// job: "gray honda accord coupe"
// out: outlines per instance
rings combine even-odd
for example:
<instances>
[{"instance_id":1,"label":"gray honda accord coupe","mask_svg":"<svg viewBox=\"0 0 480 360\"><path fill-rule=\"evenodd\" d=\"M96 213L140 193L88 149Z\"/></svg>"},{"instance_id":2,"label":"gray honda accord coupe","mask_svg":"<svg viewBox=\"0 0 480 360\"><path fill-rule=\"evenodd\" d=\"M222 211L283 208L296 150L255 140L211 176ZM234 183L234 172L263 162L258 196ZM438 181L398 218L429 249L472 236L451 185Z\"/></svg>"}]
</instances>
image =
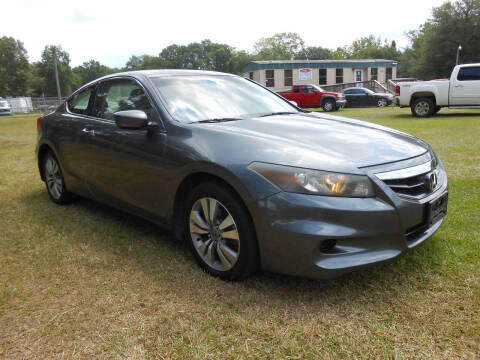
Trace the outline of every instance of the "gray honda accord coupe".
<instances>
[{"instance_id":1,"label":"gray honda accord coupe","mask_svg":"<svg viewBox=\"0 0 480 360\"><path fill-rule=\"evenodd\" d=\"M212 275L231 280L247 277L259 269L312 278L331 278L362 267L391 260L430 237L441 226L447 211L447 176L441 161L427 143L411 135L386 127L362 121L301 110L273 92L254 82L235 75L214 72L179 70L154 70L121 73L101 78L81 87L52 113L37 120L38 142L36 150L40 175L53 203L68 204L77 195L95 200L149 220L172 231L178 238L187 243L200 266Z\"/></svg>"}]
</instances>

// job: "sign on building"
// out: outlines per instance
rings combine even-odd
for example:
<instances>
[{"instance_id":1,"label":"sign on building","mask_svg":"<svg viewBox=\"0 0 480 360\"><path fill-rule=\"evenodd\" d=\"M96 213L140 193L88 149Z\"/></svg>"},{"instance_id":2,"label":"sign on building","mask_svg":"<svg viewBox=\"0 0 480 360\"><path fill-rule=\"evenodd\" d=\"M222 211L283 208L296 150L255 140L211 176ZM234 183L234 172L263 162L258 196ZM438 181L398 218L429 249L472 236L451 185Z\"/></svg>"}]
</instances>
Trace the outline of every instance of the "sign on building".
<instances>
[{"instance_id":1,"label":"sign on building","mask_svg":"<svg viewBox=\"0 0 480 360\"><path fill-rule=\"evenodd\" d=\"M299 69L299 80L311 80L312 78L312 74L313 72L311 68L303 68Z\"/></svg>"}]
</instances>

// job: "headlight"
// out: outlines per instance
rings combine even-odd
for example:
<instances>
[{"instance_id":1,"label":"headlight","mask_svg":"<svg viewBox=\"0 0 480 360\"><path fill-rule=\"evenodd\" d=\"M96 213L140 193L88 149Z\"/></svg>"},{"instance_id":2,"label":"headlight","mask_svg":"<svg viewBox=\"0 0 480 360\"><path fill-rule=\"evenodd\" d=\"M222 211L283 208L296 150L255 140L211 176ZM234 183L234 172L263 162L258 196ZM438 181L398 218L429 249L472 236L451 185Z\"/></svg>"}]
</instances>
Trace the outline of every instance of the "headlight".
<instances>
[{"instance_id":1,"label":"headlight","mask_svg":"<svg viewBox=\"0 0 480 360\"><path fill-rule=\"evenodd\" d=\"M250 169L264 177L282 190L288 192L331 196L354 197L371 197L375 196L373 185L371 181L367 176L359 175L335 173L273 164L255 162L249 165Z\"/></svg>"}]
</instances>

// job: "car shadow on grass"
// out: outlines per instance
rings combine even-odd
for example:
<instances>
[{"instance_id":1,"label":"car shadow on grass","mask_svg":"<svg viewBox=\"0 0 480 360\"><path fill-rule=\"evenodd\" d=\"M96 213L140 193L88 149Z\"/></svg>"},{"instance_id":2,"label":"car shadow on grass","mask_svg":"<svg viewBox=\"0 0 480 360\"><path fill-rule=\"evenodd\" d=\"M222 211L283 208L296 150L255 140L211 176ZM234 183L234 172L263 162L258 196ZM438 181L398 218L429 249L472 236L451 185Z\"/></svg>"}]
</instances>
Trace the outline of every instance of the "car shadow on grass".
<instances>
[{"instance_id":1,"label":"car shadow on grass","mask_svg":"<svg viewBox=\"0 0 480 360\"><path fill-rule=\"evenodd\" d=\"M411 120L414 119L419 121L426 120L444 119L461 118L480 118L480 111L477 113L456 113L454 112L444 113L440 112L432 116L425 118L414 117L411 113L407 113L395 114L389 115L394 119L407 119Z\"/></svg>"},{"instance_id":2,"label":"car shadow on grass","mask_svg":"<svg viewBox=\"0 0 480 360\"><path fill-rule=\"evenodd\" d=\"M41 223L47 221L51 226L69 234L80 233L77 237L73 237L73 242L85 242L104 251L110 251L121 257L119 261L134 265L133 271L141 270L152 283L168 279L168 283L175 288L175 292L187 297L193 294L209 297L210 288L224 288L224 295L218 298L219 301L231 300L235 302L239 294L248 294L251 299L268 297L279 300L288 298L311 302L352 300L360 294L370 294L367 301L374 302L385 294L400 293L408 293L414 287L428 282L435 267L428 255L437 250L434 242L427 242L401 256L397 261L369 267L329 280L313 280L262 271L250 278L239 282L222 281L202 272L195 262L187 247L175 239L171 233L146 220L88 199L80 198L72 205L58 206L52 203L43 189L26 194L22 199L31 216ZM137 248L142 246L149 247L148 251L136 251L132 254L129 249L133 240ZM113 231L116 233L109 237L102 236ZM372 292L378 295L371 296Z\"/></svg>"}]
</instances>

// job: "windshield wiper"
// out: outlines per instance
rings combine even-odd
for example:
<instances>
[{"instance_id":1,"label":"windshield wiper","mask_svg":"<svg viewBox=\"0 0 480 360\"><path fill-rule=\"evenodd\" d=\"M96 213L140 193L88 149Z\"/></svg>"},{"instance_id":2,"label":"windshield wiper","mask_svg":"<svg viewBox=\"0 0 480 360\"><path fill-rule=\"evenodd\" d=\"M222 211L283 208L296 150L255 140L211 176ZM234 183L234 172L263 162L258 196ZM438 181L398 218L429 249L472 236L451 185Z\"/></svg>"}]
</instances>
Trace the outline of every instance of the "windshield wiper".
<instances>
[{"instance_id":1,"label":"windshield wiper","mask_svg":"<svg viewBox=\"0 0 480 360\"><path fill-rule=\"evenodd\" d=\"M242 118L226 117L227 118L216 118L203 120L191 122L194 123L215 123L222 122L233 121L242 120Z\"/></svg>"},{"instance_id":2,"label":"windshield wiper","mask_svg":"<svg viewBox=\"0 0 480 360\"><path fill-rule=\"evenodd\" d=\"M297 112L271 112L273 113L263 114L265 115L261 115L258 117L263 117L279 115L284 115L297 114Z\"/></svg>"}]
</instances>

